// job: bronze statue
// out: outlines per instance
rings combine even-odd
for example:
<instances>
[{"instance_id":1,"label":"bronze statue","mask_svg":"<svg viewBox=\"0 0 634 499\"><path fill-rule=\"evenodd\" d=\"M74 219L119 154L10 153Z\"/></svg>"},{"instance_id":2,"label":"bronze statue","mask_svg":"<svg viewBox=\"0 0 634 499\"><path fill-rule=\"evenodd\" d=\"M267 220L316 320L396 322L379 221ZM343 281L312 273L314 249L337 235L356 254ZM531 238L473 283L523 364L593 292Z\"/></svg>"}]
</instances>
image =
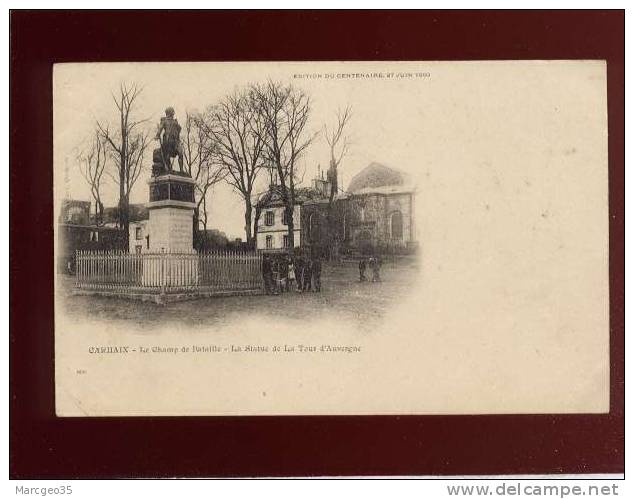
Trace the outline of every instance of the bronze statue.
<instances>
[{"instance_id":1,"label":"bronze statue","mask_svg":"<svg viewBox=\"0 0 634 499\"><path fill-rule=\"evenodd\" d=\"M153 156L154 163L153 171L157 174L162 173L158 170L168 171L172 171L171 162L172 158L176 156L178 157L180 172L183 173L183 152L180 137L181 127L178 122L174 117L175 112L172 107L168 107L165 111L166 116L161 118L158 130L155 139L159 140L160 148L155 150Z\"/></svg>"}]
</instances>

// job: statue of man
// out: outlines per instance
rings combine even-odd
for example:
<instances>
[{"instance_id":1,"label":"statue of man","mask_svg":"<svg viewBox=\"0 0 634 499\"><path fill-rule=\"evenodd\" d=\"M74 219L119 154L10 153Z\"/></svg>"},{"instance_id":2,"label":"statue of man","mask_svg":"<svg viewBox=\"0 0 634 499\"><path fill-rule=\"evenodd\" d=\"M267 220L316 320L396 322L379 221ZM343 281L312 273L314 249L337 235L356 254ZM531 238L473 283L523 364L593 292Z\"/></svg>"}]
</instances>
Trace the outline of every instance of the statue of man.
<instances>
[{"instance_id":1,"label":"statue of man","mask_svg":"<svg viewBox=\"0 0 634 499\"><path fill-rule=\"evenodd\" d=\"M180 140L180 135L181 127L178 122L174 117L175 112L172 107L168 107L165 111L166 116L161 118L156 138L161 144L161 149L166 162L166 167L169 167L172 158L178 155L179 167L182 174L183 171L183 152Z\"/></svg>"}]
</instances>

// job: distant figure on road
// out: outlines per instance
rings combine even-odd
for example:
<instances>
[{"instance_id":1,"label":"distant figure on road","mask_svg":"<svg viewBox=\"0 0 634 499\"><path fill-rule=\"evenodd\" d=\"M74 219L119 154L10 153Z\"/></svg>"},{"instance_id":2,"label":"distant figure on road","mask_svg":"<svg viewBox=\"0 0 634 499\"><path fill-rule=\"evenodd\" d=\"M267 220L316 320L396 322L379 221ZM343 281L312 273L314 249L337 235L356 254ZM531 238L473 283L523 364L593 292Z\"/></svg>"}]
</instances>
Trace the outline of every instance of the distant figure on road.
<instances>
[{"instance_id":1,"label":"distant figure on road","mask_svg":"<svg viewBox=\"0 0 634 499\"><path fill-rule=\"evenodd\" d=\"M365 275L367 263L365 258L361 258L359 262L359 278L361 282L366 281L366 277Z\"/></svg>"},{"instance_id":2,"label":"distant figure on road","mask_svg":"<svg viewBox=\"0 0 634 499\"><path fill-rule=\"evenodd\" d=\"M377 257L372 257L370 260L370 267L372 271L372 282L380 282L380 274L381 260Z\"/></svg>"},{"instance_id":3,"label":"distant figure on road","mask_svg":"<svg viewBox=\"0 0 634 499\"><path fill-rule=\"evenodd\" d=\"M315 292L321 292L321 260L317 256L313 261L312 266L312 270L314 289Z\"/></svg>"}]
</instances>

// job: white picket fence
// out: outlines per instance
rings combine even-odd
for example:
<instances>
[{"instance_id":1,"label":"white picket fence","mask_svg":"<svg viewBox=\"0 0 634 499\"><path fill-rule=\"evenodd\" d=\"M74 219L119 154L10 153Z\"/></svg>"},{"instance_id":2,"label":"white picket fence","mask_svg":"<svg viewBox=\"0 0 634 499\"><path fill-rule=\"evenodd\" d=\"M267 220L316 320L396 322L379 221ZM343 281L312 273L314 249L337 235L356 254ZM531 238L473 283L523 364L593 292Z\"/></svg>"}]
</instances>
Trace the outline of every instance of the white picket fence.
<instances>
[{"instance_id":1,"label":"white picket fence","mask_svg":"<svg viewBox=\"0 0 634 499\"><path fill-rule=\"evenodd\" d=\"M115 293L205 293L261 290L263 286L262 273L262 255L256 252L239 252L219 251L203 253L184 253L170 252L134 254L122 251L76 251L76 288L83 290L105 291Z\"/></svg>"}]
</instances>

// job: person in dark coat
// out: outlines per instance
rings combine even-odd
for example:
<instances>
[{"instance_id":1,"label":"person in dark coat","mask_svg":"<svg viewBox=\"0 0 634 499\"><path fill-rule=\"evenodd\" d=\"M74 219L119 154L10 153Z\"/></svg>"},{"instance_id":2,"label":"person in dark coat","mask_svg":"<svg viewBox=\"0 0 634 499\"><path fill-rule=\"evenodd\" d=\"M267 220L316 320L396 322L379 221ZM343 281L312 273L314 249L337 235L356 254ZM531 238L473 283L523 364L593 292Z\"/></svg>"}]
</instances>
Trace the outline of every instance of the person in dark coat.
<instances>
[{"instance_id":1,"label":"person in dark coat","mask_svg":"<svg viewBox=\"0 0 634 499\"><path fill-rule=\"evenodd\" d=\"M372 273L372 282L380 282L380 273L381 263L382 263L379 257L374 257L373 256L371 265Z\"/></svg>"},{"instance_id":2,"label":"person in dark coat","mask_svg":"<svg viewBox=\"0 0 634 499\"><path fill-rule=\"evenodd\" d=\"M310 291L312 288L312 263L310 259L306 259L304 264L303 281L303 291Z\"/></svg>"},{"instance_id":3,"label":"person in dark coat","mask_svg":"<svg viewBox=\"0 0 634 499\"><path fill-rule=\"evenodd\" d=\"M269 256L264 255L262 261L262 273L264 282L265 294L271 294L272 290L272 266L271 261Z\"/></svg>"},{"instance_id":4,"label":"person in dark coat","mask_svg":"<svg viewBox=\"0 0 634 499\"><path fill-rule=\"evenodd\" d=\"M312 273L314 288L314 292L321 292L321 261L318 257L313 260L312 267Z\"/></svg>"},{"instance_id":5,"label":"person in dark coat","mask_svg":"<svg viewBox=\"0 0 634 499\"><path fill-rule=\"evenodd\" d=\"M365 281L367 280L365 275L367 264L367 262L365 258L361 258L359 262L359 278L361 282Z\"/></svg>"},{"instance_id":6,"label":"person in dark coat","mask_svg":"<svg viewBox=\"0 0 634 499\"><path fill-rule=\"evenodd\" d=\"M277 285L278 271L278 267L276 259L273 257L271 257L271 278L270 283L271 294L277 294Z\"/></svg>"},{"instance_id":7,"label":"person in dark coat","mask_svg":"<svg viewBox=\"0 0 634 499\"><path fill-rule=\"evenodd\" d=\"M280 261L279 265L280 267L280 292L288 292L289 290L288 284L289 270L288 258L285 255Z\"/></svg>"},{"instance_id":8,"label":"person in dark coat","mask_svg":"<svg viewBox=\"0 0 634 499\"><path fill-rule=\"evenodd\" d=\"M297 287L297 291L300 292L303 290L303 277L304 265L304 261L301 257L297 257L295 264L295 274Z\"/></svg>"}]
</instances>

